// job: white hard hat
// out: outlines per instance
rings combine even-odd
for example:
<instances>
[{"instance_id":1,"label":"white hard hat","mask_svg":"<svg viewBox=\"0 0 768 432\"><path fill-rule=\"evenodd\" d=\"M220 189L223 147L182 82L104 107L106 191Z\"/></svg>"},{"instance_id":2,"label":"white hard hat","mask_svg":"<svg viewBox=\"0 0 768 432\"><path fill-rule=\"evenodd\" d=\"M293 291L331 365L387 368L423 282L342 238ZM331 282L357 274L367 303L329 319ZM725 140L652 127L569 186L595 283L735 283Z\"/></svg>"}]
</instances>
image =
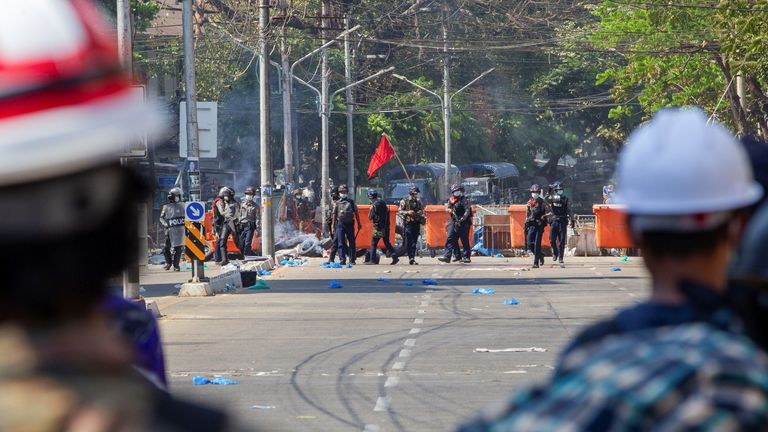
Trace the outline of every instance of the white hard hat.
<instances>
[{"instance_id":1,"label":"white hard hat","mask_svg":"<svg viewBox=\"0 0 768 432\"><path fill-rule=\"evenodd\" d=\"M751 167L744 149L734 136L722 126L708 122L704 113L699 108L663 109L652 120L632 133L620 156L617 171L616 202L626 205L628 214L644 216L666 216L651 223L656 228L662 228L665 223L671 228L681 227L687 230L696 228L687 220L677 220L668 216L697 215L698 220L713 222L721 218L701 218L701 215L726 212L748 206L758 201L763 192L761 186L754 181Z\"/></svg>"},{"instance_id":2,"label":"white hard hat","mask_svg":"<svg viewBox=\"0 0 768 432\"><path fill-rule=\"evenodd\" d=\"M87 0L24 0L3 2L3 11L0 15L0 155L0 186L17 184L65 175L117 160L119 152L128 141L137 139L145 132L156 132L160 123L139 97L119 64L116 46L116 37L107 27L100 12Z\"/></svg>"}]
</instances>

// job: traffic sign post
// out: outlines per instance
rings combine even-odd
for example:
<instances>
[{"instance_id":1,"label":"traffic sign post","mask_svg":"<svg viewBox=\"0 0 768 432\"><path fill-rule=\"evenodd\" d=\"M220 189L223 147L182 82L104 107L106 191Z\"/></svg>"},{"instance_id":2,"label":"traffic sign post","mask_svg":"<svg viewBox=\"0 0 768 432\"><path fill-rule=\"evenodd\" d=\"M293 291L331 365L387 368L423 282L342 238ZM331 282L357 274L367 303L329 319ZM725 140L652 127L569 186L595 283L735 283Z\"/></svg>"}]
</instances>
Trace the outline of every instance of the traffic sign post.
<instances>
[{"instance_id":1,"label":"traffic sign post","mask_svg":"<svg viewBox=\"0 0 768 432\"><path fill-rule=\"evenodd\" d=\"M192 263L192 282L206 281L204 272L205 248L205 241L202 223L205 216L205 203L197 201L192 201L185 204L185 253L187 257Z\"/></svg>"}]
</instances>

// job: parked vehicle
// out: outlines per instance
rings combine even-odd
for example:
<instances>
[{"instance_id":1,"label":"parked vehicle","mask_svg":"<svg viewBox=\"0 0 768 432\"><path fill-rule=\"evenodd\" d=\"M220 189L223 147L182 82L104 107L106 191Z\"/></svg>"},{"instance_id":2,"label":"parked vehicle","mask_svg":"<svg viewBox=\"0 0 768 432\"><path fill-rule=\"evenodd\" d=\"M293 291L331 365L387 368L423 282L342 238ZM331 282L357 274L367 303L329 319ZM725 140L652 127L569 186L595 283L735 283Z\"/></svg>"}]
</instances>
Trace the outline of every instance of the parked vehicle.
<instances>
[{"instance_id":1,"label":"parked vehicle","mask_svg":"<svg viewBox=\"0 0 768 432\"><path fill-rule=\"evenodd\" d=\"M520 174L518 169L514 164L505 162L495 163L476 163L464 165L460 167L462 183L465 187L466 193L473 204L509 204L513 202L515 195L519 192L520 180Z\"/></svg>"},{"instance_id":2,"label":"parked vehicle","mask_svg":"<svg viewBox=\"0 0 768 432\"><path fill-rule=\"evenodd\" d=\"M445 163L427 163L404 165L409 177L407 177L401 166L388 172L384 178L385 186L384 200L389 204L398 204L400 200L408 195L408 190L412 184L420 188L422 201L425 205L442 203L448 199L449 192L445 185L460 182L460 171L455 165L451 165L451 178L445 181Z\"/></svg>"}]
</instances>

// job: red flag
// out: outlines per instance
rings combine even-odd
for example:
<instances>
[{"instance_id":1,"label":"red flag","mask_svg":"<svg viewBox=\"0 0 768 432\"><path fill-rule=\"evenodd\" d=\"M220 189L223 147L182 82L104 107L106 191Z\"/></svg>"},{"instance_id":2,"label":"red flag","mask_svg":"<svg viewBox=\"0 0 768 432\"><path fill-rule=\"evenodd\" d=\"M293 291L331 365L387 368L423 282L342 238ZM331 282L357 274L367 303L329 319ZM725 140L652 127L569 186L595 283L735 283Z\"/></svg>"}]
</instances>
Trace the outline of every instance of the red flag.
<instances>
[{"instance_id":1,"label":"red flag","mask_svg":"<svg viewBox=\"0 0 768 432\"><path fill-rule=\"evenodd\" d=\"M385 134L382 135L379 145L370 162L368 168L369 180L373 178L379 168L380 168L395 155L395 153L390 144Z\"/></svg>"}]
</instances>

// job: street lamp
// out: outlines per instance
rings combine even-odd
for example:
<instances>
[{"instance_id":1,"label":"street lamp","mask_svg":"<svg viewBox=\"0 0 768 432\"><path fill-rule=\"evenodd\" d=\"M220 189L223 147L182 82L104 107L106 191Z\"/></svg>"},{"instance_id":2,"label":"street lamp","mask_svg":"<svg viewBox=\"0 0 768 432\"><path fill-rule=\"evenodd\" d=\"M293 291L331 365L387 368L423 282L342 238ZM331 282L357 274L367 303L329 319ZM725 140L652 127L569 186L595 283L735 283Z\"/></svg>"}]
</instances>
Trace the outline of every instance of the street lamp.
<instances>
[{"instance_id":1,"label":"street lamp","mask_svg":"<svg viewBox=\"0 0 768 432\"><path fill-rule=\"evenodd\" d=\"M451 129L452 101L453 97L457 95L482 78L496 69L494 67L482 73L457 91L450 95L446 92L443 96L401 75L393 74L394 77L410 84L436 97L440 102L443 115L444 131L445 165L445 181L443 186L447 195L447 188L450 181L451 165Z\"/></svg>"}]
</instances>

